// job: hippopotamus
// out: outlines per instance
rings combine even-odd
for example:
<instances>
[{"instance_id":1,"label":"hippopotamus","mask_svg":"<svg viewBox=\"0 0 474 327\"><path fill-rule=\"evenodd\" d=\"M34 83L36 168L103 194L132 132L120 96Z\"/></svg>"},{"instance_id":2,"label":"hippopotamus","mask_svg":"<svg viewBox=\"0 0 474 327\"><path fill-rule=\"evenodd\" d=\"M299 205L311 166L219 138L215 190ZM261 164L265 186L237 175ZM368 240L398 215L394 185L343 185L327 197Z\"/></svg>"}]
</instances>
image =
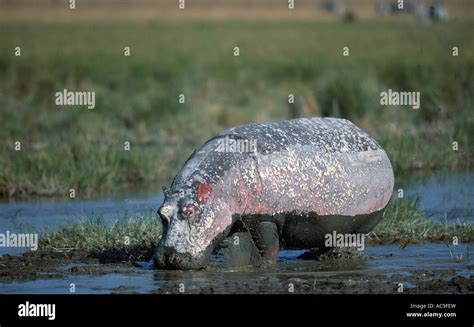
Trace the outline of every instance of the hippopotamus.
<instances>
[{"instance_id":1,"label":"hippopotamus","mask_svg":"<svg viewBox=\"0 0 474 327\"><path fill-rule=\"evenodd\" d=\"M325 247L325 235L333 233L369 233L380 220L392 194L394 183L393 170L388 156L378 143L365 132L348 120L333 118L301 118L276 122L248 124L227 129L209 140L192 154L173 180L169 189L164 187L164 201L158 211L163 224L163 234L154 256L155 266L159 268L188 270L205 268L213 251L225 244L240 247L246 251L246 258L259 258L258 262L276 262L280 249L319 249ZM235 241L235 234L252 243L252 247Z\"/></svg>"}]
</instances>

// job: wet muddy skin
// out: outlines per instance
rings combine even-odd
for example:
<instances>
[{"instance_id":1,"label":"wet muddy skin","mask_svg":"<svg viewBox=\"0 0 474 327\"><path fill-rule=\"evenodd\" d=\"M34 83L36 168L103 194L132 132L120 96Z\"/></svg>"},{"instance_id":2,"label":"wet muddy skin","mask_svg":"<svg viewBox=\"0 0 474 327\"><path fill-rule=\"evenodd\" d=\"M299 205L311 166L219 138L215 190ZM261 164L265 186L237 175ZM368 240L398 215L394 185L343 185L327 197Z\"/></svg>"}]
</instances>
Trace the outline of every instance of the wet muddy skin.
<instances>
[{"instance_id":1,"label":"wet muddy skin","mask_svg":"<svg viewBox=\"0 0 474 327\"><path fill-rule=\"evenodd\" d=\"M99 256L91 257L82 253L40 254L21 256L3 256L0 261L0 293L56 293L69 294L70 283L75 283L76 293L146 293L169 294L201 294L216 293L233 294L256 293L275 294L298 293L331 294L358 293L362 294L377 293L400 294L400 284L403 284L403 293L440 293L459 294L474 293L474 283L472 272L474 261L466 256L474 249L472 244L461 245L453 258L445 244L429 244L427 245L410 245L402 249L397 246L378 246L368 247L365 252L359 252L353 249L322 254L318 260L302 260L298 257L305 251L282 251L277 264L258 267L225 268L221 257L213 256L210 268L198 271L174 271L154 269L151 260L139 261L119 261L112 263L105 263ZM463 259L457 260L461 254Z\"/></svg>"}]
</instances>

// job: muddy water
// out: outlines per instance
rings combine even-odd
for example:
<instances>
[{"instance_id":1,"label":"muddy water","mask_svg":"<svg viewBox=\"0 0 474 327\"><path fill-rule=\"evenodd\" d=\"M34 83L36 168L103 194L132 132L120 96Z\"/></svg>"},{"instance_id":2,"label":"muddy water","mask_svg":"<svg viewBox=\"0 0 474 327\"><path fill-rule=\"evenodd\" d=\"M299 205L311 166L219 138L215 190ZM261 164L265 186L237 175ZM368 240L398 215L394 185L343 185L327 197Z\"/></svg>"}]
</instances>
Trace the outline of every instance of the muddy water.
<instances>
[{"instance_id":1,"label":"muddy water","mask_svg":"<svg viewBox=\"0 0 474 327\"><path fill-rule=\"evenodd\" d=\"M71 282L75 285L76 293L122 293L134 292L179 293L181 289L185 293L287 293L289 284L294 285L295 292L312 293L338 293L342 292L365 293L389 293L398 291L398 283L403 283L405 291L418 290L425 292L439 291L453 283L453 287L445 292L472 292L473 244L462 244L454 249L442 244L410 245L403 249L392 246L366 247L367 258L321 261L304 261L296 259L303 251L282 251L277 265L263 268L227 269L220 266L219 258L213 258L211 268L205 271L193 272L155 271L150 262L139 262L136 266L102 265L92 273L77 273L82 265L73 263L63 267L61 276L38 276L37 280L17 282L0 282L0 293L69 293ZM160 195L146 196L85 201L75 200L60 202L46 201L22 203L0 203L0 232L41 232L58 228L68 223L76 222L100 215L106 222L125 216L134 216L138 214L153 214L163 200ZM453 223L459 219L473 222L474 173L462 174L434 175L427 179L415 181L405 188L405 196L418 199L422 209L434 220ZM18 254L26 250L17 248L0 248L0 254Z\"/></svg>"},{"instance_id":2,"label":"muddy water","mask_svg":"<svg viewBox=\"0 0 474 327\"><path fill-rule=\"evenodd\" d=\"M99 274L83 274L67 273L59 278L39 279L35 281L0 283L0 293L25 293L34 294L39 293L70 294L70 285L74 282L76 294L87 293L92 294L113 293L288 293L290 284L293 284L295 293L337 293L341 292L354 293L397 293L401 282L406 292L419 288L427 292L436 292L443 291L436 283L441 281L449 283L450 278L463 278L466 284L472 283L472 271L474 260L468 255L474 251L473 245L461 245L450 252L446 245L440 244L410 246L402 249L396 246L380 246L366 248L365 252L369 258L359 259L343 259L324 261L302 261L297 258L301 251L282 251L278 264L270 267L229 269L223 268L217 264L205 271L190 272L154 270L151 262L139 262L136 267L122 268L103 266ZM75 263L63 267L64 272L72 272ZM455 291L463 286L456 285Z\"/></svg>"}]
</instances>

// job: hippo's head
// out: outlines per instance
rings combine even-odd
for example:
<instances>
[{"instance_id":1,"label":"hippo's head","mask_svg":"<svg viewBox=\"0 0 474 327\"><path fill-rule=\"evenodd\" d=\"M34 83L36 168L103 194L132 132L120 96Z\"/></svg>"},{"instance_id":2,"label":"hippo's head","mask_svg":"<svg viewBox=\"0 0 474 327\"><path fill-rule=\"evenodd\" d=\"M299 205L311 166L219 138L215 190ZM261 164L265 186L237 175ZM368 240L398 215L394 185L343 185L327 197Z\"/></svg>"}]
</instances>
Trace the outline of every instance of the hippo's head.
<instances>
[{"instance_id":1,"label":"hippo's head","mask_svg":"<svg viewBox=\"0 0 474 327\"><path fill-rule=\"evenodd\" d=\"M171 269L199 269L206 266L214 247L230 222L226 219L222 219L222 213L226 211L224 206L219 203L213 203L212 185L204 183L195 183L190 186L179 188L173 186L171 190L165 190L165 199L158 211L163 224L163 236L157 248L154 259L155 265L160 268Z\"/></svg>"}]
</instances>

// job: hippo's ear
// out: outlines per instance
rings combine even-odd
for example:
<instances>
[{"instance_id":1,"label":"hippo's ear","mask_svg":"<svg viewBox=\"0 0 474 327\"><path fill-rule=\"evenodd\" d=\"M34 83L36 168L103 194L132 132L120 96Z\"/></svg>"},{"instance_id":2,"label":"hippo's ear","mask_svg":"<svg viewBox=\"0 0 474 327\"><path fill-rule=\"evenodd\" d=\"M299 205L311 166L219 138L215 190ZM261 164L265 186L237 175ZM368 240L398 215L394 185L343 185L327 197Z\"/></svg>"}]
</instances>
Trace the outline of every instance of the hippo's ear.
<instances>
[{"instance_id":1,"label":"hippo's ear","mask_svg":"<svg viewBox=\"0 0 474 327\"><path fill-rule=\"evenodd\" d=\"M197 182L193 184L193 185L196 191L197 196L197 200L200 205L207 204L209 198L211 193L212 193L212 188L209 184Z\"/></svg>"}]
</instances>

